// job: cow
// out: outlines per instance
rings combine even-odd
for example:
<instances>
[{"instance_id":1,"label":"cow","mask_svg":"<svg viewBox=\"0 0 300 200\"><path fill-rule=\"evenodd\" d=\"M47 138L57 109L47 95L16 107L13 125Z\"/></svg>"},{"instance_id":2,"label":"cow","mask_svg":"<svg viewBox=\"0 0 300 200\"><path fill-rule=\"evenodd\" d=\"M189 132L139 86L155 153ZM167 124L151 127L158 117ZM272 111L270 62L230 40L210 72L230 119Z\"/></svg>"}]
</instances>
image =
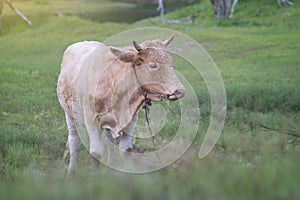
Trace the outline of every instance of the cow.
<instances>
[{"instance_id":1,"label":"cow","mask_svg":"<svg viewBox=\"0 0 300 200\"><path fill-rule=\"evenodd\" d=\"M130 151L132 148L132 136L137 120L137 112L146 99L145 97L153 101L161 101L165 99L172 101L182 98L185 94L185 88L179 80L176 75L173 68L173 60L166 48L173 40L174 35L164 41L158 40L148 40L141 43L133 42L133 47L112 47L96 41L85 41L72 44L65 51L62 60L61 67L61 71L58 78L57 93L59 102L65 113L66 122L68 130L68 140L67 144L70 152L70 159L67 174L74 174L81 142L78 132L76 124L79 120L87 130L89 142L89 154L98 167L100 161L103 156L104 146L101 135L105 133L109 139L113 144L119 138L119 147L120 151Z\"/></svg>"}]
</instances>

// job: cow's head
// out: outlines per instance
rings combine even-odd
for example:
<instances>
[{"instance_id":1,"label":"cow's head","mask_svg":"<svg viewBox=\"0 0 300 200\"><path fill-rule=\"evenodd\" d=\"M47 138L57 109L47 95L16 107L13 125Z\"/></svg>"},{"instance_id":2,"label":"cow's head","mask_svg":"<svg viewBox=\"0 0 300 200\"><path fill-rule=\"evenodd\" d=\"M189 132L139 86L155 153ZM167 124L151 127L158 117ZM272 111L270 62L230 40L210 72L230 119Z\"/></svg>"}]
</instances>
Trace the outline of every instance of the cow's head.
<instances>
[{"instance_id":1,"label":"cow's head","mask_svg":"<svg viewBox=\"0 0 300 200\"><path fill-rule=\"evenodd\" d=\"M183 97L185 93L185 89L177 77L174 71L173 66L173 60L171 56L165 48L170 44L174 37L174 35L168 39L164 41L156 40L150 41L146 41L141 44L139 44L133 41L134 49L122 49L118 48L110 47L111 52L118 57L120 61L127 63L131 63L135 65L136 71L137 76L140 83L143 88L148 94L149 98L155 101L161 101L162 99L175 100Z\"/></svg>"}]
</instances>

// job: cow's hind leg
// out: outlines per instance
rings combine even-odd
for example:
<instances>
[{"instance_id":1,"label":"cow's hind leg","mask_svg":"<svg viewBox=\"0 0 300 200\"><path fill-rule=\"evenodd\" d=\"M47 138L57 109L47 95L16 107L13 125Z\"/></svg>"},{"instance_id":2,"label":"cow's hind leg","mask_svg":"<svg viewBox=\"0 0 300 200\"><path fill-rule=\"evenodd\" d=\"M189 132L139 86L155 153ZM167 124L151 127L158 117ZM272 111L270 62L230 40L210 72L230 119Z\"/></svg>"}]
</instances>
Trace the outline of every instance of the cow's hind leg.
<instances>
[{"instance_id":1,"label":"cow's hind leg","mask_svg":"<svg viewBox=\"0 0 300 200\"><path fill-rule=\"evenodd\" d=\"M76 130L74 119L71 117L66 113L65 112L66 117L66 121L68 129L69 134L68 137L68 142L70 153L70 160L68 168L68 176L69 176L75 173L76 166L78 158L78 156L80 148L80 139Z\"/></svg>"}]
</instances>

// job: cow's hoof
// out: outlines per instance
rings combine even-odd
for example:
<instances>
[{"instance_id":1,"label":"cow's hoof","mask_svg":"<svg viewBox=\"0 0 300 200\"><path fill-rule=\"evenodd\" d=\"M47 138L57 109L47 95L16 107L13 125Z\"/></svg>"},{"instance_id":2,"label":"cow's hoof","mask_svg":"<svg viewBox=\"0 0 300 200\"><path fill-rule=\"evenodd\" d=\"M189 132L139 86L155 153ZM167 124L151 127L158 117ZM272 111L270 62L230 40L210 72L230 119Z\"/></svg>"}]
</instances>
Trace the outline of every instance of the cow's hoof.
<instances>
[{"instance_id":1,"label":"cow's hoof","mask_svg":"<svg viewBox=\"0 0 300 200\"><path fill-rule=\"evenodd\" d=\"M133 148L131 147L129 147L124 151L128 152L132 152L133 150Z\"/></svg>"}]
</instances>

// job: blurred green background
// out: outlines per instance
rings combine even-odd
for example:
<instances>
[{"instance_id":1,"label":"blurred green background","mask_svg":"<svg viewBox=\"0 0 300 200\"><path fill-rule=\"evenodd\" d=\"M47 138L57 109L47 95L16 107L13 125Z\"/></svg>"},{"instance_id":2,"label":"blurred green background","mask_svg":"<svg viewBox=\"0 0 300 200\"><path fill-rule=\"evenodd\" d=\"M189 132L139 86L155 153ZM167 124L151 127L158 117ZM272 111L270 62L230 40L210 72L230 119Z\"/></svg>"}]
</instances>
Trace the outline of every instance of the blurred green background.
<instances>
[{"instance_id":1,"label":"blurred green background","mask_svg":"<svg viewBox=\"0 0 300 200\"><path fill-rule=\"evenodd\" d=\"M162 26L157 8L157 2L144 4L143 1L76 0L16 0L12 2L32 23L30 27L5 4L1 19L0 42L0 199L117 199L296 199L300 199L300 164L300 138L291 134L300 134L300 57L300 7L298 2L294 0L294 5L278 5L276 0L245 0L237 3L233 19L216 19L210 1L169 1L165 3L166 20L186 20L188 16L196 16L195 23L168 25ZM77 41L88 40L102 41L116 33L134 28L147 26L163 27L174 29L190 36L201 44L206 49L218 66L225 83L227 98L227 116L225 126L220 139L211 153L201 161L197 155L209 122L210 112L210 98L204 82L196 77L194 72L188 69L188 63L176 58L175 68L189 78L197 94L201 112L198 134L192 146L180 159L170 166L157 172L142 175L122 174L103 166L96 172L91 172L90 162L88 153L82 145L79 160L79 171L77 177L70 181L64 180L68 161L61 161L67 139L67 128L65 124L63 111L59 105L56 94L56 86L62 55L67 46ZM180 113L177 104L164 104L170 112L167 123L156 139L157 143L172 139L175 133ZM151 142L136 139L134 146L146 149L152 147Z\"/></svg>"}]
</instances>

